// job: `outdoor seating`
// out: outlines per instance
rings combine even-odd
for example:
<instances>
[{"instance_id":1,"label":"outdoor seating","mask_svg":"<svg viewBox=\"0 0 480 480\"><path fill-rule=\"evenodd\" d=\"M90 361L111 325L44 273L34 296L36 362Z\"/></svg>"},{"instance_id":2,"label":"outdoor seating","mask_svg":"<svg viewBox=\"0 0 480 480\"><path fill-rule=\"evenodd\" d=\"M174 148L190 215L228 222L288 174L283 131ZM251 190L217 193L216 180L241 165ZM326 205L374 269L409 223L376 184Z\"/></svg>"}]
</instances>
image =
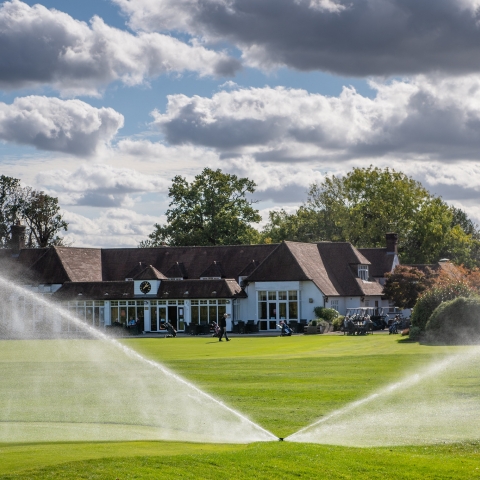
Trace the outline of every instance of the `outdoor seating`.
<instances>
[{"instance_id":1,"label":"outdoor seating","mask_svg":"<svg viewBox=\"0 0 480 480\"><path fill-rule=\"evenodd\" d=\"M255 333L259 331L258 327L258 323L257 325L254 320L248 320L245 326L245 332L243 333Z\"/></svg>"},{"instance_id":2,"label":"outdoor seating","mask_svg":"<svg viewBox=\"0 0 480 480\"><path fill-rule=\"evenodd\" d=\"M238 333L242 334L246 333L245 330L245 322L243 321L238 321Z\"/></svg>"},{"instance_id":3,"label":"outdoor seating","mask_svg":"<svg viewBox=\"0 0 480 480\"><path fill-rule=\"evenodd\" d=\"M305 319L301 319L299 323L297 325L296 333L304 333L305 328L308 324L308 321Z\"/></svg>"}]
</instances>

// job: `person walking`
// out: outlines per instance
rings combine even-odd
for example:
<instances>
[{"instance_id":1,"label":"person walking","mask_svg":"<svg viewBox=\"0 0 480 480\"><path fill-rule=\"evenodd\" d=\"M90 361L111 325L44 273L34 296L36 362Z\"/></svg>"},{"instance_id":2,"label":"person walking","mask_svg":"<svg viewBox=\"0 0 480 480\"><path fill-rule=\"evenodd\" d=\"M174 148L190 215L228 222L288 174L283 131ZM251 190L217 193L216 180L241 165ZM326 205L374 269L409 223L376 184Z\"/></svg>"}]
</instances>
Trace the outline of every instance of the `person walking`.
<instances>
[{"instance_id":1,"label":"person walking","mask_svg":"<svg viewBox=\"0 0 480 480\"><path fill-rule=\"evenodd\" d=\"M226 312L221 318L219 324L220 322L220 332L219 339L220 343L222 341L222 337L225 336L226 341L230 341L230 340L227 335L226 324L226 320L228 316L228 315Z\"/></svg>"}]
</instances>

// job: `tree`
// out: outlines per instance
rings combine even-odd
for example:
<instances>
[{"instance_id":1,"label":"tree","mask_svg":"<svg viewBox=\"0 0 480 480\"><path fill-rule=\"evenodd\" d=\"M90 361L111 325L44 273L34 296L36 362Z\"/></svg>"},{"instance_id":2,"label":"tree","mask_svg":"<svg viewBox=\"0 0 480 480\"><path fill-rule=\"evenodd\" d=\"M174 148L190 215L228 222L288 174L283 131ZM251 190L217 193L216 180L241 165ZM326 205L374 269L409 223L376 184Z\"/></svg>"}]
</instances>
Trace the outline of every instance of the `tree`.
<instances>
[{"instance_id":1,"label":"tree","mask_svg":"<svg viewBox=\"0 0 480 480\"><path fill-rule=\"evenodd\" d=\"M169 196L172 200L166 213L167 217L166 225L155 224L155 230L149 235L149 239L140 243L140 247L146 247L166 245L176 246L244 244L255 243L259 241L259 233L249 224L259 222L261 218L257 210L252 207L253 202L246 197L254 192L256 184L247 178L239 178L235 175L227 174L218 169L205 168L191 183L181 176L175 176L169 189Z\"/></svg>"},{"instance_id":2,"label":"tree","mask_svg":"<svg viewBox=\"0 0 480 480\"><path fill-rule=\"evenodd\" d=\"M60 213L60 208L57 198L47 195L43 192L32 190L27 187L24 191L24 195L20 202L19 212L27 225L27 246L43 248L52 245L62 245L62 239L57 235L60 230L67 231L68 225Z\"/></svg>"},{"instance_id":3,"label":"tree","mask_svg":"<svg viewBox=\"0 0 480 480\"><path fill-rule=\"evenodd\" d=\"M413 267L398 265L393 272L386 274L386 280L383 292L386 297L394 302L395 305L403 309L409 308L413 308L420 294L424 292L433 282L431 271L426 274L417 268Z\"/></svg>"},{"instance_id":4,"label":"tree","mask_svg":"<svg viewBox=\"0 0 480 480\"><path fill-rule=\"evenodd\" d=\"M385 243L385 233L394 231L399 235L399 251L403 263L432 263L445 256L458 264L464 263L470 267L480 263L480 250L479 235L474 224L468 218L465 213L446 204L441 198L433 196L418 182L402 173L389 168L383 169L371 166L367 168L356 168L342 177L326 177L322 183L316 183L311 186L305 203L296 213L289 215L284 212L271 214L269 222L262 233L264 239L312 241L347 241L358 247L382 247Z\"/></svg>"},{"instance_id":5,"label":"tree","mask_svg":"<svg viewBox=\"0 0 480 480\"><path fill-rule=\"evenodd\" d=\"M5 248L9 246L9 240L10 227L15 221L20 204L20 200L22 193L22 189L20 184L20 180L2 175L0 177L0 248Z\"/></svg>"}]
</instances>

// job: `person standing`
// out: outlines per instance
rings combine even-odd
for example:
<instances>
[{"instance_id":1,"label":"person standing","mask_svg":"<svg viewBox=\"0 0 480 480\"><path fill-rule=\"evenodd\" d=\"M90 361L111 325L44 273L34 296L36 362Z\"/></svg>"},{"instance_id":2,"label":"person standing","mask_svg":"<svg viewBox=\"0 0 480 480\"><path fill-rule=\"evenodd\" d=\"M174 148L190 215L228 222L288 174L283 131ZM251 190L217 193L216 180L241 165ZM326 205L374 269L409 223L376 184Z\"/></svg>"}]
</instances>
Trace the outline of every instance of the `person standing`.
<instances>
[{"instance_id":1,"label":"person standing","mask_svg":"<svg viewBox=\"0 0 480 480\"><path fill-rule=\"evenodd\" d=\"M228 315L226 312L220 320L220 330L219 341L222 341L222 337L225 336L226 341L230 341L227 335L227 331L226 320L228 316Z\"/></svg>"}]
</instances>

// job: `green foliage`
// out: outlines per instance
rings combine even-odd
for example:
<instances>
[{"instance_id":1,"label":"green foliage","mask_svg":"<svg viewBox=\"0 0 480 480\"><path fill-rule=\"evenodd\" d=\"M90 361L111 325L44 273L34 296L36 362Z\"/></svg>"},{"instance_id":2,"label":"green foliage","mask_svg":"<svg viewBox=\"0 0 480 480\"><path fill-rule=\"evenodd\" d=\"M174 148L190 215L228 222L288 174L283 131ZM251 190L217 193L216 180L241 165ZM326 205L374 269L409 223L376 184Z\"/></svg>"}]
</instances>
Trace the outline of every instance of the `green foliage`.
<instances>
[{"instance_id":1,"label":"green foliage","mask_svg":"<svg viewBox=\"0 0 480 480\"><path fill-rule=\"evenodd\" d=\"M342 315L338 315L332 322L332 324L334 328L334 331L340 331L343 325L344 318L346 318Z\"/></svg>"},{"instance_id":2,"label":"green foliage","mask_svg":"<svg viewBox=\"0 0 480 480\"><path fill-rule=\"evenodd\" d=\"M367 168L355 168L343 177L327 176L322 183L313 184L310 188L306 202L294 214L287 214L284 210L271 213L269 221L262 233L262 237L277 242L284 240L303 241L347 241L358 247L384 247L386 232L396 232L399 236L398 248L403 263L433 263L444 257L470 268L480 264L480 237L476 225L471 222L464 212L448 205L440 198L433 196L418 182L402 173L389 168L383 169L371 166Z\"/></svg>"},{"instance_id":3,"label":"green foliage","mask_svg":"<svg viewBox=\"0 0 480 480\"><path fill-rule=\"evenodd\" d=\"M18 219L26 222L26 246L43 248L52 245L62 245L62 240L57 234L62 230L67 231L68 225L61 215L58 199L27 187L21 187L20 180L2 175L0 179L0 247L9 247L10 228Z\"/></svg>"},{"instance_id":4,"label":"green foliage","mask_svg":"<svg viewBox=\"0 0 480 480\"><path fill-rule=\"evenodd\" d=\"M53 245L62 245L62 239L57 235L60 230L66 231L68 227L67 223L63 218L60 212L60 207L58 203L58 199L37 191L31 190L27 190L27 194L25 194L20 204L20 212L27 225L27 237L28 239L27 246L43 248Z\"/></svg>"},{"instance_id":5,"label":"green foliage","mask_svg":"<svg viewBox=\"0 0 480 480\"><path fill-rule=\"evenodd\" d=\"M430 317L425 328L426 337L429 341L453 344L478 343L480 336L480 297L460 297L453 300L443 303L436 308Z\"/></svg>"},{"instance_id":6,"label":"green foliage","mask_svg":"<svg viewBox=\"0 0 480 480\"><path fill-rule=\"evenodd\" d=\"M335 309L322 307L315 307L314 309L314 313L318 319L323 319L330 323L336 318L337 318L339 314L338 313Z\"/></svg>"},{"instance_id":7,"label":"green foliage","mask_svg":"<svg viewBox=\"0 0 480 480\"><path fill-rule=\"evenodd\" d=\"M140 247L148 247L165 245L178 246L201 245L228 245L258 243L261 235L249 224L259 222L261 218L257 210L252 207L253 202L247 199L247 195L254 192L256 184L247 178L239 178L235 175L225 174L220 169L214 170L206 168L190 184L181 176L174 177L168 194L171 199L170 208L166 211L167 219L166 225L156 224L154 232L150 234L148 240L141 242Z\"/></svg>"},{"instance_id":8,"label":"green foliage","mask_svg":"<svg viewBox=\"0 0 480 480\"><path fill-rule=\"evenodd\" d=\"M430 317L436 308L442 303L460 297L471 297L476 295L476 292L464 282L455 280L442 285L438 285L431 288L421 295L418 299L412 311L411 320L413 326L419 328L421 332L425 331L425 328Z\"/></svg>"},{"instance_id":9,"label":"green foliage","mask_svg":"<svg viewBox=\"0 0 480 480\"><path fill-rule=\"evenodd\" d=\"M386 297L394 302L395 306L402 308L413 308L419 296L431 283L430 277L417 268L413 267L398 265L392 273L387 273L383 292Z\"/></svg>"},{"instance_id":10,"label":"green foliage","mask_svg":"<svg viewBox=\"0 0 480 480\"><path fill-rule=\"evenodd\" d=\"M311 320L310 322L309 320L308 326L317 326L317 320Z\"/></svg>"},{"instance_id":11,"label":"green foliage","mask_svg":"<svg viewBox=\"0 0 480 480\"><path fill-rule=\"evenodd\" d=\"M20 184L20 180L2 175L0 177L0 248L9 247L9 239L10 227L15 221L17 216L17 212L20 206L19 202L22 190Z\"/></svg>"},{"instance_id":12,"label":"green foliage","mask_svg":"<svg viewBox=\"0 0 480 480\"><path fill-rule=\"evenodd\" d=\"M411 326L409 330L409 339L415 341L417 341L421 339L422 335L422 330L417 326Z\"/></svg>"}]
</instances>

